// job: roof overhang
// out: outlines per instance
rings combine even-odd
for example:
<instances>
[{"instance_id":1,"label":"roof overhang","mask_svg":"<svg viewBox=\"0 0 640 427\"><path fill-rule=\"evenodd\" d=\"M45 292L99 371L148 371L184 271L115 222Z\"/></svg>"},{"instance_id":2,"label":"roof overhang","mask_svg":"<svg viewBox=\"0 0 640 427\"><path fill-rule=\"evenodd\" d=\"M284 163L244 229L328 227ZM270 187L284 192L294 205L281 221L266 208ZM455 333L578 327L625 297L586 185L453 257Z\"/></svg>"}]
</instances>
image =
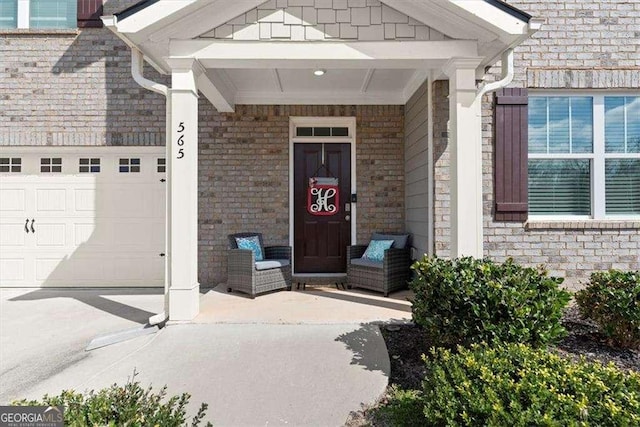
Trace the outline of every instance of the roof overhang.
<instances>
[{"instance_id":1,"label":"roof overhang","mask_svg":"<svg viewBox=\"0 0 640 427\"><path fill-rule=\"evenodd\" d=\"M307 103L366 104L379 103L404 104L429 74L436 78L443 76L442 69L451 58L477 58L477 77L482 78L485 67L495 63L504 51L521 43L540 27L540 23L524 13L499 0L380 0L386 5L446 35L444 40L418 41L387 40L374 42L345 40L299 41L263 40L251 42L234 40L204 39L198 37L263 4L265 0L146 0L116 15L102 18L106 25L131 47L141 51L147 61L162 73L169 74L177 60L190 58L197 61L204 70L199 79L198 87L220 111L231 110L235 103ZM318 68L333 70L334 81L320 83L292 70L312 70ZM254 81L261 78L268 91L256 86Z\"/></svg>"}]
</instances>

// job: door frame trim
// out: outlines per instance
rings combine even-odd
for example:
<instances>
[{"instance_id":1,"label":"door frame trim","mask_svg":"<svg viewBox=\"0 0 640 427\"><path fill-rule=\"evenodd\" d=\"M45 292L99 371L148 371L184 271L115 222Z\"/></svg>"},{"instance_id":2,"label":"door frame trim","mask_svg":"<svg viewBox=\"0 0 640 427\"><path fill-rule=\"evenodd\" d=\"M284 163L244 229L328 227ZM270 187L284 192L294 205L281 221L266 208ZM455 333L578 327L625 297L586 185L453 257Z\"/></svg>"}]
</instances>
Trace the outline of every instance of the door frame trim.
<instances>
[{"instance_id":1,"label":"door frame trim","mask_svg":"<svg viewBox=\"0 0 640 427\"><path fill-rule=\"evenodd\" d=\"M292 248L292 253L295 253L294 242L294 148L294 144L301 143L346 143L350 144L351 165L351 194L357 194L356 151L356 117L311 117L289 116L289 244ZM328 126L335 127L348 127L349 131L349 137L295 137L295 130L297 126L306 127ZM357 242L357 203L351 203L351 243ZM292 255L292 272L295 272L294 258Z\"/></svg>"}]
</instances>

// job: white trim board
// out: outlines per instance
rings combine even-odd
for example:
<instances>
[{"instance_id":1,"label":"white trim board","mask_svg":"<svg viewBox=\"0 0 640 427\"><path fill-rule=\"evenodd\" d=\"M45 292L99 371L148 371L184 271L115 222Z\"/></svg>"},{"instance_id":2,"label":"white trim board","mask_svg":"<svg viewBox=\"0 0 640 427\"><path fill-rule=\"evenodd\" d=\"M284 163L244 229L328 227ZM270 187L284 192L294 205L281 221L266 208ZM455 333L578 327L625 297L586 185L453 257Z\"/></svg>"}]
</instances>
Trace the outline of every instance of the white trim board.
<instances>
[{"instance_id":1,"label":"white trim board","mask_svg":"<svg viewBox=\"0 0 640 427\"><path fill-rule=\"evenodd\" d=\"M93 146L89 145L77 146L23 146L19 145L3 146L0 145L0 154L5 155L5 153L19 153L17 152L30 153L54 154L58 153L65 154L79 153L84 154L89 151L101 154L112 154L116 153L121 154L146 154L148 153L165 154L165 146Z\"/></svg>"},{"instance_id":2,"label":"white trim board","mask_svg":"<svg viewBox=\"0 0 640 427\"><path fill-rule=\"evenodd\" d=\"M349 143L351 146L351 194L357 194L356 147L356 117L308 117L290 116L289 121L289 244L292 248L292 272L295 272L294 257L295 252L294 243L294 143ZM349 127L349 137L295 137L295 131L296 127L321 127L319 126L342 127ZM357 240L357 203L351 203L351 241L353 245Z\"/></svg>"}]
</instances>

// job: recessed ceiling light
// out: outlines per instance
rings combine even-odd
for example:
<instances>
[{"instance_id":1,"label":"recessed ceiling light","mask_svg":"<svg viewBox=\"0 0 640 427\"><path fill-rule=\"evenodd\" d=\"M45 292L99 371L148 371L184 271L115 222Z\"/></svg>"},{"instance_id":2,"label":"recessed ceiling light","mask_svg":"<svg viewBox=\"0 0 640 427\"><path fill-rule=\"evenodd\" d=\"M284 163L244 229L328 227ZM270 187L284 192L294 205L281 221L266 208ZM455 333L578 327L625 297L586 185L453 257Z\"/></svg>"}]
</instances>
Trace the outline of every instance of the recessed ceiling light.
<instances>
[{"instance_id":1,"label":"recessed ceiling light","mask_svg":"<svg viewBox=\"0 0 640 427\"><path fill-rule=\"evenodd\" d=\"M322 69L318 69L314 71L314 75L317 76L323 76L326 72L326 70Z\"/></svg>"}]
</instances>

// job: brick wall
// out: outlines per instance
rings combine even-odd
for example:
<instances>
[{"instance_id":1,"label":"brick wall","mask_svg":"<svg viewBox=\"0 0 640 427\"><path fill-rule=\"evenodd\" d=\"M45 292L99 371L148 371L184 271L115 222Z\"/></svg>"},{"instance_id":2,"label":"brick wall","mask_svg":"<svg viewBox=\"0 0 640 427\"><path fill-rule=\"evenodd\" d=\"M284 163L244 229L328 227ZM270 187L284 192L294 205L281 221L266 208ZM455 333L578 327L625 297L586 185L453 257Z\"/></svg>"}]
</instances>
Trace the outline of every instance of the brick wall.
<instances>
[{"instance_id":1,"label":"brick wall","mask_svg":"<svg viewBox=\"0 0 640 427\"><path fill-rule=\"evenodd\" d=\"M612 0L604 2L586 2L578 0L556 1L511 0L509 3L545 21L544 27L515 51L516 74L512 86L539 89L640 89L640 3L623 0ZM633 222L623 222L615 224L581 223L568 223L559 228L555 225L496 222L492 220L493 198L493 154L491 97L486 97L483 106L483 174L485 255L501 261L511 256L519 262L530 265L545 265L553 274L565 277L568 287L576 287L587 278L592 271L613 268L640 270L640 224ZM448 214L448 151L445 138L437 142L448 116L446 102L447 82L436 82L435 103L442 107L435 107L436 189L436 249L438 255L448 256L449 223ZM497 77L500 71L498 64L490 71Z\"/></svg>"},{"instance_id":2,"label":"brick wall","mask_svg":"<svg viewBox=\"0 0 640 427\"><path fill-rule=\"evenodd\" d=\"M434 81L433 86L433 110L434 122L433 131L434 153L434 183L435 187L434 202L434 233L435 255L448 258L450 249L450 195L449 188L450 176L449 168L450 154L448 148L448 131L449 103L448 96L449 88L448 81Z\"/></svg>"},{"instance_id":3,"label":"brick wall","mask_svg":"<svg viewBox=\"0 0 640 427\"><path fill-rule=\"evenodd\" d=\"M81 31L6 31L0 38L0 145L164 145L165 101L162 96L141 88L131 79L129 49L107 29L89 29ZM151 79L164 80L148 65L144 71Z\"/></svg>"},{"instance_id":4,"label":"brick wall","mask_svg":"<svg viewBox=\"0 0 640 427\"><path fill-rule=\"evenodd\" d=\"M236 106L236 113L220 114L205 100L200 102L199 187L200 194L199 205L200 239L199 246L199 281L206 286L214 285L225 279L227 234L244 231L262 231L267 244L289 244L289 116L355 116L357 121L356 159L358 196L357 211L358 243L366 243L373 231L401 231L404 224L404 108L399 106Z\"/></svg>"}]
</instances>

